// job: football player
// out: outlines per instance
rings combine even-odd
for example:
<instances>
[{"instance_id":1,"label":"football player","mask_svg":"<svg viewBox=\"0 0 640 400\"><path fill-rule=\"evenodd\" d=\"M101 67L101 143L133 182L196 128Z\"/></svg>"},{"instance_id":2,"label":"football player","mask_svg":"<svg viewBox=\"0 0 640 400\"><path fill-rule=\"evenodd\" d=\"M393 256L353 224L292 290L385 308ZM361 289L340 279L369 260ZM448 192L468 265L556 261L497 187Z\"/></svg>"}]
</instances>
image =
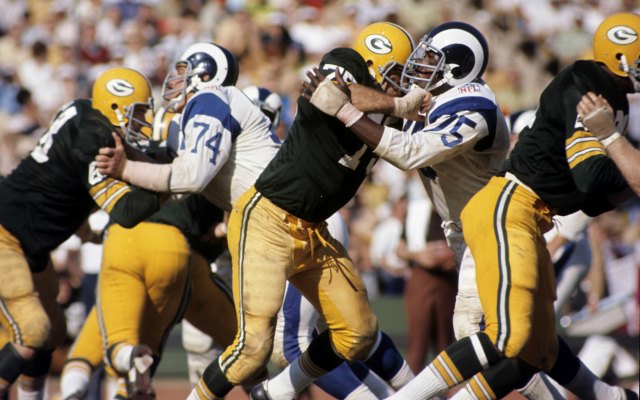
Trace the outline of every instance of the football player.
<instances>
[{"instance_id":1,"label":"football player","mask_svg":"<svg viewBox=\"0 0 640 400\"><path fill-rule=\"evenodd\" d=\"M0 397L21 373L27 373L31 376L44 376L49 367L51 350L60 344L65 334L63 317L56 303L57 280L49 259L49 252L75 232L96 205L108 212L114 220L130 228L156 211L160 203L159 195L148 191L135 189L125 182L102 175L96 169L94 158L99 148L115 144L112 134L122 140L135 142L148 135L149 125L146 120L153 111L150 85L146 77L132 69L117 67L103 72L93 84L91 100L79 99L67 104L61 108L34 149L7 178L0 182L0 260L0 273L4 278L0 291L0 324L10 332L11 342L0 349ZM32 390L41 390L45 382L43 378ZM25 370L31 359L33 367Z\"/></svg>"},{"instance_id":2,"label":"football player","mask_svg":"<svg viewBox=\"0 0 640 400\"><path fill-rule=\"evenodd\" d=\"M628 72L621 74L618 65L638 63L638 44L628 46L631 42L620 37L637 37L640 17L631 13L607 17L594 34L594 43L607 40L606 54L602 46L594 45L595 61L578 60L559 74L543 91L533 124L522 131L518 141L499 175L494 177L467 203L461 215L465 239L475 260L477 289L480 297L486 325L485 330L460 340L441 353L419 376L420 384L412 388L414 397L427 398L469 379L456 398L501 398L537 370L547 371L557 381L581 397L614 399L637 398L635 393L595 382L591 373L577 362L561 365L563 348L568 347L556 337L553 303L555 298L555 282L552 263L542 234L552 228L554 215L566 215L581 210L592 216L610 210L630 195L630 191L621 173L606 155L605 146L588 133L579 118L575 108L582 95L590 91L602 93L617 111L617 131L624 132L628 118L628 103L626 94L634 91L634 83ZM398 393L398 398L410 398L404 393ZM581 393L592 391L589 397Z\"/></svg>"},{"instance_id":3,"label":"football player","mask_svg":"<svg viewBox=\"0 0 640 400\"><path fill-rule=\"evenodd\" d=\"M613 159L623 175L636 194L640 196L640 176L637 172L640 167L640 153L621 134L619 127L619 115L614 115L613 108L607 100L608 95L600 90L593 90L583 96L577 106L577 110L584 123L585 127L603 143L609 157ZM595 60L605 65L610 72L617 77L629 79L633 85L633 91L640 92L640 43L638 26L640 17L636 14L626 13L621 13L609 17L606 24L601 25L598 33L594 39L594 48Z\"/></svg>"},{"instance_id":4,"label":"football player","mask_svg":"<svg viewBox=\"0 0 640 400\"><path fill-rule=\"evenodd\" d=\"M222 219L222 212L197 193L182 200L166 203L158 212L131 229L124 229L115 223L108 228L104 245L104 253L98 288L97 304L72 347L63 374L61 383L63 399L83 398L88 380L88 373L98 366L104 353L108 369L125 379L126 386L118 389L118 398L135 399L154 398L154 391L151 385L151 377L157 366L169 331L182 316L223 345L231 344L237 329L234 306L229 288L210 272L209 263L204 256L214 258L224 249L224 243L215 239L214 228ZM178 135L178 127L167 122L166 127L170 129L167 152L174 154L171 143L175 143L172 133ZM164 123L161 111L156 120Z\"/></svg>"},{"instance_id":5,"label":"football player","mask_svg":"<svg viewBox=\"0 0 640 400\"><path fill-rule=\"evenodd\" d=\"M320 316L313 306L294 285L287 283L282 307L278 314L272 358L276 365L286 367L280 374L255 388L251 394L251 399L285 398L301 390L309 378L304 378L298 383L295 378L290 378L290 370L296 367L299 357L308 346L316 332L316 323L320 320ZM382 333L384 340L379 352L386 352L390 360L395 359L395 366L386 371L377 369L390 382L385 382L363 362L341 363L337 368L318 378L315 383L326 392L339 399L352 398L381 398L393 393L394 389L400 387L413 375L405 361L395 350L390 340ZM359 34L354 43L353 47L365 60L370 75L384 92L399 93L399 80L403 65L401 61L412 52L414 45L410 35L400 26L386 22L376 22L365 27ZM346 241L348 237L339 214L335 213L327 220L329 233L347 248ZM394 119L385 117L386 123ZM293 366L286 365L293 362ZM374 368L379 367L371 363Z\"/></svg>"},{"instance_id":6,"label":"football player","mask_svg":"<svg viewBox=\"0 0 640 400\"><path fill-rule=\"evenodd\" d=\"M274 337L274 343L271 360L278 368L283 369L306 349L318 329L324 329L324 321L320 321L320 316L311 303L292 285L287 282L282 306L278 313ZM375 399L385 397L392 393L392 388L360 362L351 364L345 362L325 376L315 382L319 387L329 394L339 399L357 398L362 399ZM274 129L278 127L282 105L282 100L278 94L262 87L250 86L242 90L270 119ZM344 247L348 249L348 228L339 213L334 213L327 221L329 231Z\"/></svg>"}]
</instances>

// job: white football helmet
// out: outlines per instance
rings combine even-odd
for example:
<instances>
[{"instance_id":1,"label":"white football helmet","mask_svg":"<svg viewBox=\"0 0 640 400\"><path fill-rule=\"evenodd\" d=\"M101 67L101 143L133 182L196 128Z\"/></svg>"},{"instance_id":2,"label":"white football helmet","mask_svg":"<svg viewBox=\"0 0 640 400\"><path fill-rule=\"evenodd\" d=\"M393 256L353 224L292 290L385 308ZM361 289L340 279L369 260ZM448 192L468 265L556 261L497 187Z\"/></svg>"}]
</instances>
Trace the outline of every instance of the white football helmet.
<instances>
[{"instance_id":1,"label":"white football helmet","mask_svg":"<svg viewBox=\"0 0 640 400\"><path fill-rule=\"evenodd\" d=\"M235 56L226 49L213 43L207 42L198 42L189 46L176 62L173 70L168 73L163 85L162 94L166 109L172 109L174 105L178 104L183 100L187 93L196 92L207 86L232 86L236 84L239 72L238 64Z\"/></svg>"},{"instance_id":2,"label":"white football helmet","mask_svg":"<svg viewBox=\"0 0 640 400\"><path fill-rule=\"evenodd\" d=\"M489 52L487 43L483 35L475 27L463 22L447 22L438 26L422 38L407 61L402 74L401 83L404 90L409 90L412 84L422 86L427 90L432 90L446 84L452 87L469 83L483 75L488 62Z\"/></svg>"},{"instance_id":3,"label":"white football helmet","mask_svg":"<svg viewBox=\"0 0 640 400\"><path fill-rule=\"evenodd\" d=\"M259 107L264 114L271 120L271 125L272 131L276 129L280 123L282 107L282 98L276 93L263 87L253 86L248 86L243 91L255 105Z\"/></svg>"}]
</instances>

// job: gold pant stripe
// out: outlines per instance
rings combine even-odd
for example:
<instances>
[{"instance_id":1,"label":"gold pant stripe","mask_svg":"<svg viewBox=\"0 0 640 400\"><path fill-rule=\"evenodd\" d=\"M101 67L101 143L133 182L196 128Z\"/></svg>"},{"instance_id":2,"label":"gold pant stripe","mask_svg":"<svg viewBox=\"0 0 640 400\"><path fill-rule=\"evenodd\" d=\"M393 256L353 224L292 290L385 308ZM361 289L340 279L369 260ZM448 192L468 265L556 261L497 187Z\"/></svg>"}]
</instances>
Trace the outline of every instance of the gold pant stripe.
<instances>
[{"instance_id":1,"label":"gold pant stripe","mask_svg":"<svg viewBox=\"0 0 640 400\"><path fill-rule=\"evenodd\" d=\"M220 359L220 367L224 373L238 358L245 345L246 331L245 332L246 325L243 301L243 278L244 256L248 230L247 228L251 213L262 197L260 193L256 191L247 203L242 218L240 235L238 265L238 273L239 277L238 282L239 295L238 304L238 313L239 317L238 326L237 343L233 351L226 358L222 358L223 354ZM255 190L254 188L249 190Z\"/></svg>"},{"instance_id":2,"label":"gold pant stripe","mask_svg":"<svg viewBox=\"0 0 640 400\"><path fill-rule=\"evenodd\" d=\"M0 309L5 319L6 320L11 331L12 332L10 341L19 345L23 345L22 335L19 327L16 321L12 316L9 311L2 299L0 297Z\"/></svg>"},{"instance_id":3,"label":"gold pant stripe","mask_svg":"<svg viewBox=\"0 0 640 400\"><path fill-rule=\"evenodd\" d=\"M498 247L498 259L500 274L497 308L497 313L499 325L499 329L496 345L501 352L505 351L510 334L509 306L510 282L511 271L510 271L507 233L505 227L506 216L510 200L517 186L515 182L508 182L503 189L499 197L494 216L494 229L497 242L503 244Z\"/></svg>"},{"instance_id":4,"label":"gold pant stripe","mask_svg":"<svg viewBox=\"0 0 640 400\"><path fill-rule=\"evenodd\" d=\"M0 310L7 323L7 326L11 332L11 338L8 340L20 345L23 345L22 334L18 323L13 317L4 301L2 296L0 296ZM0 224L0 248L5 247L9 252L9 256L13 256L14 252L22 257L24 257L24 252L20 246L20 242L5 228ZM4 252L0 251L3 256L3 262L8 265ZM26 261L22 264L26 265Z\"/></svg>"}]
</instances>

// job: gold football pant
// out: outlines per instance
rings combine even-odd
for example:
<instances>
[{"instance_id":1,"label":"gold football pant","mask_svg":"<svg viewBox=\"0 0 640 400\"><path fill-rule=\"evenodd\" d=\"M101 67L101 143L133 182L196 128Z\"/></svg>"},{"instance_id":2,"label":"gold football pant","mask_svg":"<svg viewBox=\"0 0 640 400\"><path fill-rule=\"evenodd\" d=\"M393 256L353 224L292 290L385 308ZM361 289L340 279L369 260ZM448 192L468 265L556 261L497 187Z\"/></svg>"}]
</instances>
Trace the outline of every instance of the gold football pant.
<instances>
[{"instance_id":1,"label":"gold football pant","mask_svg":"<svg viewBox=\"0 0 640 400\"><path fill-rule=\"evenodd\" d=\"M282 303L286 279L290 280L324 317L330 330L333 347L339 355L348 360L358 360L366 356L373 345L377 329L377 320L370 308L365 287L345 248L329 234L325 223L314 224L303 221L289 214L266 199L252 187L239 198L230 216L228 235L229 248L232 257L234 298L238 315L238 333L232 346L228 347L219 359L219 364L227 379L234 384L245 382L262 369L268 360L272 347L277 313Z\"/></svg>"},{"instance_id":2,"label":"gold football pant","mask_svg":"<svg viewBox=\"0 0 640 400\"><path fill-rule=\"evenodd\" d=\"M231 344L235 336L237 329L234 305L228 288L210 276L211 270L207 261L198 251L192 251L191 259L192 279L192 290L185 314L186 319L202 331L210 336L218 343L224 346ZM74 342L69 352L68 361L81 360L90 365L92 370L96 369L102 362L104 358L104 346L106 346L106 337L102 339L95 306L88 315L78 336ZM155 337L159 334L149 329L141 329L138 333L141 343L160 343ZM151 350L156 354L162 354L163 348L150 346Z\"/></svg>"},{"instance_id":3,"label":"gold football pant","mask_svg":"<svg viewBox=\"0 0 640 400\"><path fill-rule=\"evenodd\" d=\"M130 229L126 229L118 225L113 225L109 228L104 244L103 261L98 284L97 306L100 328L106 348L109 353L115 346L144 344L155 350L160 349L171 328L178 320L184 310L188 292L189 272L189 247L183 234L175 227L163 224L143 222ZM145 332L145 342L141 341L142 337L141 332ZM112 367L113 359L106 358Z\"/></svg>"},{"instance_id":4,"label":"gold football pant","mask_svg":"<svg viewBox=\"0 0 640 400\"><path fill-rule=\"evenodd\" d=\"M557 344L553 303L555 299L555 278L552 264L543 235L552 227L552 214L544 202L527 188L501 177L493 177L488 184L471 199L462 212L463 234L475 260L477 286L485 318L485 331L499 350L508 358L519 357L530 364L548 371L554 363L557 355Z\"/></svg>"},{"instance_id":5,"label":"gold football pant","mask_svg":"<svg viewBox=\"0 0 640 400\"><path fill-rule=\"evenodd\" d=\"M64 318L56 300L58 293L58 280L50 261L43 271L36 273L32 273L19 242L15 237L0 225L0 275L2 279L0 286L0 323L7 331L10 342L38 349L53 349L62 343L66 335L66 331Z\"/></svg>"}]
</instances>

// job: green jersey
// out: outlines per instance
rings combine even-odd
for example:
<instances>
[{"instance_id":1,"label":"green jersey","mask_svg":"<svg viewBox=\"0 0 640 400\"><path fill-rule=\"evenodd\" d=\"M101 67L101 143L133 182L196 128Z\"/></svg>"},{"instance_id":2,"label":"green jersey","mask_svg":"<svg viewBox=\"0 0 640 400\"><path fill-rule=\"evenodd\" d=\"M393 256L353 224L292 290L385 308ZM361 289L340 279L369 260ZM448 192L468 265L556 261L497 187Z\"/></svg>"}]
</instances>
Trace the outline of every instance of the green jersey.
<instances>
[{"instance_id":1,"label":"green jersey","mask_svg":"<svg viewBox=\"0 0 640 400\"><path fill-rule=\"evenodd\" d=\"M191 247L196 249L208 259L212 261L226 248L226 240L213 241L209 238L209 234L212 227L219 222L223 221L223 211L215 206L199 194L192 194L187 197L178 201L169 201L162 206L160 210L147 219L146 222L151 222L160 223L173 226L179 229L186 237Z\"/></svg>"},{"instance_id":2,"label":"green jersey","mask_svg":"<svg viewBox=\"0 0 640 400\"><path fill-rule=\"evenodd\" d=\"M513 151L505 163L504 172L510 172L529 187L559 215L568 215L580 209L592 217L615 207L607 201L606 196L626 189L627 184L620 172L597 139L587 133L578 118L576 107L582 95L590 91L604 96L613 107L616 118L616 125L620 132L624 132L628 121L629 106L626 93L618 89L612 76L598 63L591 61L578 61L561 72L543 91L533 125L523 130Z\"/></svg>"},{"instance_id":3,"label":"green jersey","mask_svg":"<svg viewBox=\"0 0 640 400\"><path fill-rule=\"evenodd\" d=\"M326 219L346 204L354 195L377 159L371 150L345 127L343 123L317 109L301 96L298 100L298 111L281 148L274 158L256 181L256 189L272 202L292 215L310 222L319 222ZM338 48L326 54L321 61L320 68L327 79L332 79L338 67L346 82L355 82L371 87L375 87L375 81L371 78L365 62L359 54L352 49Z\"/></svg>"},{"instance_id":4,"label":"green jersey","mask_svg":"<svg viewBox=\"0 0 640 400\"><path fill-rule=\"evenodd\" d=\"M111 135L114 128L100 112L92 108L90 100L78 100L64 106L57 114L35 148L6 179L0 181L0 224L19 240L32 269L38 271L44 268L48 259L48 253L74 233L96 205L108 212L114 220L124 226L132 226L150 215L158 209L159 201L154 193L134 189L124 182L103 176L96 171L94 159L101 147L114 147L115 143Z\"/></svg>"}]
</instances>

